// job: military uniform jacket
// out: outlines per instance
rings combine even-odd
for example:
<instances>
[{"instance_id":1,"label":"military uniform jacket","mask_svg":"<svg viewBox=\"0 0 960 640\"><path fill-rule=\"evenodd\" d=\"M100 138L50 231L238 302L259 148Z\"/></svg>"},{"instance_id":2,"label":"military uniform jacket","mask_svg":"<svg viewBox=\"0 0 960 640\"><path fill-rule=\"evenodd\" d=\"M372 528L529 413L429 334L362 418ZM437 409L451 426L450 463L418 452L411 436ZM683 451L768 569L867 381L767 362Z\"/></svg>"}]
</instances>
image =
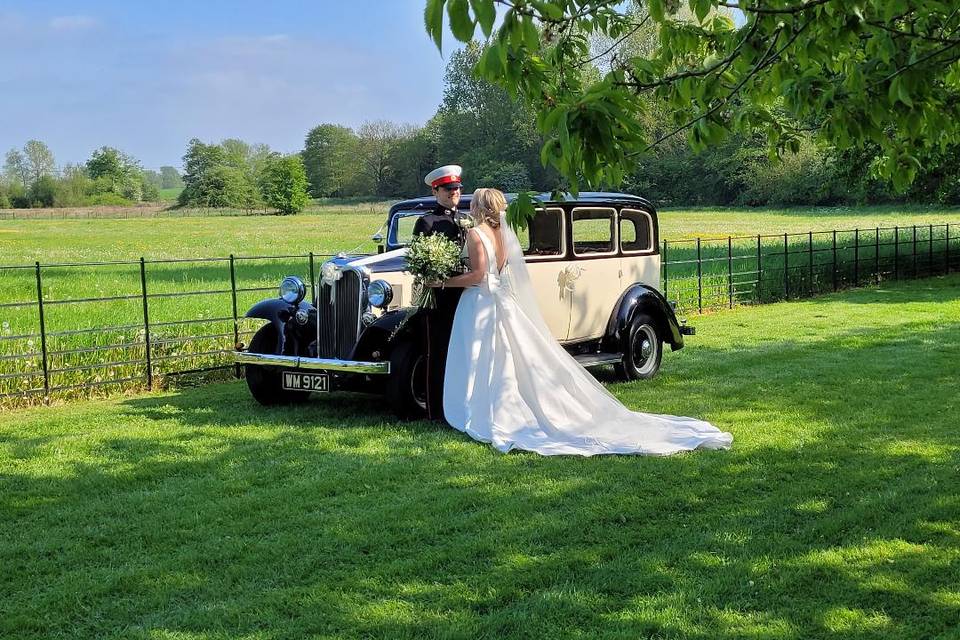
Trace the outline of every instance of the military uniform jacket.
<instances>
[{"instance_id":1,"label":"military uniform jacket","mask_svg":"<svg viewBox=\"0 0 960 640\"><path fill-rule=\"evenodd\" d=\"M463 230L459 225L459 221L467 216L457 210L449 209L438 204L431 212L422 216L415 224L413 234L423 234L427 235L438 234L444 235L462 247L465 242L465 235Z\"/></svg>"}]
</instances>

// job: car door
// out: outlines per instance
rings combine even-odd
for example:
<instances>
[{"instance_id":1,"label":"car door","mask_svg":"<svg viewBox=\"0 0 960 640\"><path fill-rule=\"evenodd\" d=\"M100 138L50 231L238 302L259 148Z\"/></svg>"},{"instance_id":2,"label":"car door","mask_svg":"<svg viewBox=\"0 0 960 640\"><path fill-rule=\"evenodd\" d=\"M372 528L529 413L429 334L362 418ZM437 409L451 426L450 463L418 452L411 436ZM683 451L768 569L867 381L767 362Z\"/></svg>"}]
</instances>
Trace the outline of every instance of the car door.
<instances>
[{"instance_id":1,"label":"car door","mask_svg":"<svg viewBox=\"0 0 960 640\"><path fill-rule=\"evenodd\" d=\"M568 290L564 288L565 281L562 275L567 264L564 258L566 253L565 240L566 236L564 211L558 207L550 207L538 210L526 229L517 232L525 257L532 284L536 294L538 305L547 325L555 337L561 341L566 339L569 322L572 297Z\"/></svg>"},{"instance_id":2,"label":"car door","mask_svg":"<svg viewBox=\"0 0 960 640\"><path fill-rule=\"evenodd\" d=\"M572 296L569 328L566 336L567 341L580 341L603 336L611 313L622 292L615 209L608 207L575 207L571 213L573 259L566 268L566 277Z\"/></svg>"}]
</instances>

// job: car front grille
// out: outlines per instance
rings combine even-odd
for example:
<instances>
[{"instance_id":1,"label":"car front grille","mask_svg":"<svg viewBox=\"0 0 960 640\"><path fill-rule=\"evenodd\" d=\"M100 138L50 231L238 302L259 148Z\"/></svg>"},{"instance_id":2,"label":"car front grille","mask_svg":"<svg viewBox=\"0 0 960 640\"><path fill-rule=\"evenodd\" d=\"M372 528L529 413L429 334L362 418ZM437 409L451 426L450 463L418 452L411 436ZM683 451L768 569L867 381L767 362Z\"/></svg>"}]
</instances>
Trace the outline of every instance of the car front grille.
<instances>
[{"instance_id":1,"label":"car front grille","mask_svg":"<svg viewBox=\"0 0 960 640\"><path fill-rule=\"evenodd\" d=\"M346 359L350 357L358 337L359 321L363 305L362 294L363 288L360 272L344 268L341 278L332 285L321 282L318 303L319 336L318 347L318 356L324 358L335 358ZM330 304L335 286L334 304Z\"/></svg>"}]
</instances>

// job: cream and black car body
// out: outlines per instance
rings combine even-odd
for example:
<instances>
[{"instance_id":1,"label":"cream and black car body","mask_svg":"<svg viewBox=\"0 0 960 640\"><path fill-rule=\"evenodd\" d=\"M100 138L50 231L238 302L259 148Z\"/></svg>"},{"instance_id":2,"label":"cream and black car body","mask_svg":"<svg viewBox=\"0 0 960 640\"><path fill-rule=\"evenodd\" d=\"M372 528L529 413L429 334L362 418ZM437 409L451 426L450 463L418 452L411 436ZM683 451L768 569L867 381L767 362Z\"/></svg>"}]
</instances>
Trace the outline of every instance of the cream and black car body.
<instances>
[{"instance_id":1,"label":"cream and black car body","mask_svg":"<svg viewBox=\"0 0 960 640\"><path fill-rule=\"evenodd\" d=\"M415 417L425 413L425 351L415 322L400 323L411 306L413 277L405 271L405 250L418 217L435 208L433 197L401 201L390 208L384 234L376 234L380 252L370 255L341 255L322 264L309 303L304 280L292 275L281 282L280 297L262 301L247 311L247 317L266 320L247 348L237 351L235 360L245 365L246 381L254 398L265 405L301 401L311 393L344 390L385 394L390 407L401 416ZM626 380L650 378L659 370L664 344L679 350L693 328L678 322L673 308L660 292L660 261L657 212L647 200L633 195L597 192L555 202L545 193L527 230L519 233L540 309L555 338L585 367L613 365L619 377ZM465 193L459 205L466 212L471 197Z\"/></svg>"}]
</instances>

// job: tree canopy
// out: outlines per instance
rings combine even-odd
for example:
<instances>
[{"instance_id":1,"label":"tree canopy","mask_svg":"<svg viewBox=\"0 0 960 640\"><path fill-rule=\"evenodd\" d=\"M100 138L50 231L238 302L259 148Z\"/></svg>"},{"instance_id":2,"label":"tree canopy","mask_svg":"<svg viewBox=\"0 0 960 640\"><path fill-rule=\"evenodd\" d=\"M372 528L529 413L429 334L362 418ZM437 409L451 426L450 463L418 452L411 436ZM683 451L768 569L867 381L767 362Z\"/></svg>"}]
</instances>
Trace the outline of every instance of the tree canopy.
<instances>
[{"instance_id":1,"label":"tree canopy","mask_svg":"<svg viewBox=\"0 0 960 640\"><path fill-rule=\"evenodd\" d=\"M302 158L297 155L282 157L273 154L266 162L258 181L258 185L262 196L267 204L283 214L294 214L302 211L308 202L309 198L307 191L308 183Z\"/></svg>"},{"instance_id":2,"label":"tree canopy","mask_svg":"<svg viewBox=\"0 0 960 640\"><path fill-rule=\"evenodd\" d=\"M594 0L426 0L425 26L439 47L443 38L445 9L450 30L456 39L467 43L480 31L491 42L475 67L480 76L516 96L536 111L538 131L545 138L540 158L557 169L571 188L621 183L640 156L680 133L692 146L699 149L722 142L728 135L762 132L771 151L798 150L805 135L843 150L876 149L874 171L902 190L911 184L927 157L939 157L960 139L960 8L954 0L688 0ZM667 106L673 127L655 134L642 125L652 99ZM653 27L656 45L645 52L628 47L632 35ZM504 9L499 28L494 31L498 4ZM583 73L591 66L598 74Z\"/></svg>"}]
</instances>

